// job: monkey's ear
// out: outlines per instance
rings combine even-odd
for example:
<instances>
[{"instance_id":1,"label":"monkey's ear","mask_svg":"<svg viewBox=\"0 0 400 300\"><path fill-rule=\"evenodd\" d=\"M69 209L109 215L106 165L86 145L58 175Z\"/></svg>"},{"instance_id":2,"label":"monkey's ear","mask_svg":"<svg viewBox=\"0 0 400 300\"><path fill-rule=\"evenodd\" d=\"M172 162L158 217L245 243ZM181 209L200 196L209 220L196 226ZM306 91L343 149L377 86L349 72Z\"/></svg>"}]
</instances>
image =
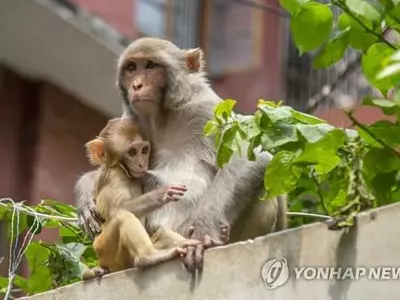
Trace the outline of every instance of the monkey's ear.
<instances>
[{"instance_id":1,"label":"monkey's ear","mask_svg":"<svg viewBox=\"0 0 400 300\"><path fill-rule=\"evenodd\" d=\"M203 51L199 48L195 48L193 49L189 49L185 50L185 64L189 72L194 72L194 73L203 71L205 64L203 56L204 56Z\"/></svg>"},{"instance_id":2,"label":"monkey's ear","mask_svg":"<svg viewBox=\"0 0 400 300\"><path fill-rule=\"evenodd\" d=\"M102 139L96 138L86 143L85 146L87 151L87 155L91 164L96 165L101 165L103 161L102 157L104 156L104 143Z\"/></svg>"}]
</instances>

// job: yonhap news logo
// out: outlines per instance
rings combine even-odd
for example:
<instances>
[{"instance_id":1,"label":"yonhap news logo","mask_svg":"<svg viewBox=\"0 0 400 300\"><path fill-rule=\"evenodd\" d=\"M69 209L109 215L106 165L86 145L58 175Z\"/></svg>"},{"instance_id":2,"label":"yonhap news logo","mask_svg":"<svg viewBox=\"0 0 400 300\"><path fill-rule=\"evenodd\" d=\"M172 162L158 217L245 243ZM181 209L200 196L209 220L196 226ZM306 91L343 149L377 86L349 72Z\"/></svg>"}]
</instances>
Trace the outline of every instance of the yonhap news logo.
<instances>
[{"instance_id":1,"label":"yonhap news logo","mask_svg":"<svg viewBox=\"0 0 400 300\"><path fill-rule=\"evenodd\" d=\"M385 281L390 280L400 280L400 267L388 266L358 267L348 267L312 266L295 266L289 269L287 258L279 257L268 260L261 268L261 276L263 281L267 288L274 289L286 283L291 275L296 280L357 280L361 278L365 278L369 280L381 280Z\"/></svg>"},{"instance_id":2,"label":"yonhap news logo","mask_svg":"<svg viewBox=\"0 0 400 300\"><path fill-rule=\"evenodd\" d=\"M289 278L289 270L286 258L282 257L269 260L265 263L261 270L261 274L264 282L268 288L273 289L286 283Z\"/></svg>"}]
</instances>

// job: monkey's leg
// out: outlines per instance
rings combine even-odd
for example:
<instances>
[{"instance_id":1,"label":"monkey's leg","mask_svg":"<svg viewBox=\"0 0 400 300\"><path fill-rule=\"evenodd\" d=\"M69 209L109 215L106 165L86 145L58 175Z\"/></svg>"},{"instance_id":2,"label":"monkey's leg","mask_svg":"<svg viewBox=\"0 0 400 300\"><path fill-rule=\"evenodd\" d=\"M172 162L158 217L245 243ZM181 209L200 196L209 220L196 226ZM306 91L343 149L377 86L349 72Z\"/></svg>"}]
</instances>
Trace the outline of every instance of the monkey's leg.
<instances>
[{"instance_id":1,"label":"monkey's leg","mask_svg":"<svg viewBox=\"0 0 400 300\"><path fill-rule=\"evenodd\" d=\"M207 248L221 243L219 223L228 224L232 229L239 217L262 195L265 169L272 157L269 153L264 152L257 155L257 161L251 161L234 157L223 169L219 170L211 185L202 198L199 206L196 212L191 215L197 217L192 224L194 229L191 238L204 241ZM264 228L264 232L270 232L273 226L275 226L277 216L274 210L274 205L268 205L266 217L260 219L264 223L260 225L254 220L256 226L266 226L269 228ZM189 270L198 269L201 265L196 258L198 254L194 248L189 247L185 263ZM233 231L231 235L236 235Z\"/></svg>"},{"instance_id":2,"label":"monkey's leg","mask_svg":"<svg viewBox=\"0 0 400 300\"><path fill-rule=\"evenodd\" d=\"M235 223L234 228L232 228L230 242L235 242L254 238L276 231L283 230L286 226L286 202L284 198L278 197L276 198L256 202L247 209L238 219Z\"/></svg>"},{"instance_id":3,"label":"monkey's leg","mask_svg":"<svg viewBox=\"0 0 400 300\"><path fill-rule=\"evenodd\" d=\"M149 255L140 256L135 259L134 262L134 267L141 268L149 267L152 266L171 260L187 253L185 248L178 247L173 247L175 248L161 250L157 250L153 254Z\"/></svg>"},{"instance_id":4,"label":"monkey's leg","mask_svg":"<svg viewBox=\"0 0 400 300\"><path fill-rule=\"evenodd\" d=\"M133 262L137 257L152 254L156 251L148 234L140 220L136 216L129 212L125 210L120 210L115 214L114 219L118 220L118 225L121 248L122 247L128 251L129 257L129 261Z\"/></svg>"},{"instance_id":5,"label":"monkey's leg","mask_svg":"<svg viewBox=\"0 0 400 300\"><path fill-rule=\"evenodd\" d=\"M141 268L147 267L161 263L170 260L186 253L186 249L178 247L162 250L156 250L151 240L139 219L129 212L124 210L118 212L116 217L119 221L120 239L121 246L129 252L128 265L131 266Z\"/></svg>"},{"instance_id":6,"label":"monkey's leg","mask_svg":"<svg viewBox=\"0 0 400 300\"><path fill-rule=\"evenodd\" d=\"M153 244L156 249L165 249L175 247L179 247L195 246L202 243L200 241L188 239L185 238L179 234L167 228L163 227L159 227L154 234L151 235L151 240Z\"/></svg>"}]
</instances>

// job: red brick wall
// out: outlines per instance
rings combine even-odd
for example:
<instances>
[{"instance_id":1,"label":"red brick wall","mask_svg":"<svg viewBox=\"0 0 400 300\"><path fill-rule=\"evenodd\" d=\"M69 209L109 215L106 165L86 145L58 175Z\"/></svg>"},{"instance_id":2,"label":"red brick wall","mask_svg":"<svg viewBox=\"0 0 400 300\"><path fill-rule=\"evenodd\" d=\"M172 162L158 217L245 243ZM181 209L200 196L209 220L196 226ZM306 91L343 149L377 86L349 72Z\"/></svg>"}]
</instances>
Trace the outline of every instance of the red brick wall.
<instances>
[{"instance_id":1,"label":"red brick wall","mask_svg":"<svg viewBox=\"0 0 400 300\"><path fill-rule=\"evenodd\" d=\"M134 0L120 0L116 1L108 0L69 0L83 9L94 14L104 20L114 28L128 38L132 38L136 36L136 32L133 21L134 9Z\"/></svg>"},{"instance_id":2,"label":"red brick wall","mask_svg":"<svg viewBox=\"0 0 400 300\"><path fill-rule=\"evenodd\" d=\"M343 110L336 108L325 109L317 110L314 114L319 117L327 121L332 125L339 127L349 128L352 124L350 120L347 117ZM358 106L355 110L353 115L357 120L363 124L370 124L383 119L391 119L391 118L383 114L379 109L371 107L365 106Z\"/></svg>"},{"instance_id":3,"label":"red brick wall","mask_svg":"<svg viewBox=\"0 0 400 300\"><path fill-rule=\"evenodd\" d=\"M90 169L85 154L84 144L99 133L101 129L105 124L107 120L104 116L80 103L74 98L53 85L47 83L43 83L40 88L39 100L40 102L40 120L38 126L38 143L36 147L36 157L34 163L34 179L32 187L31 198L32 203L38 202L41 198L46 197L53 198L59 201L70 203L74 203L73 188L78 175Z\"/></svg>"},{"instance_id":4,"label":"red brick wall","mask_svg":"<svg viewBox=\"0 0 400 300\"><path fill-rule=\"evenodd\" d=\"M18 178L19 169L18 156L19 156L18 147L20 142L20 138L19 134L22 115L23 99L23 89L26 82L19 76L5 69L0 68L0 99L1 103L0 116L0 155L1 159L0 178L0 197L20 198L27 195L21 195L21 187L16 179Z\"/></svg>"},{"instance_id":5,"label":"red brick wall","mask_svg":"<svg viewBox=\"0 0 400 300\"><path fill-rule=\"evenodd\" d=\"M85 155L84 144L97 135L106 123L107 118L101 114L84 105L64 91L49 83L29 81L22 76L0 66L0 99L1 103L0 116L0 155L1 159L0 178L0 197L10 197L17 201L27 199L30 204L38 203L42 198L52 198L58 201L74 204L74 185L79 174L91 169ZM57 232L47 230L42 232L40 238L46 240L54 240L57 236ZM0 243L0 257L6 256L8 246L3 239ZM6 260L0 266L0 274L5 274Z\"/></svg>"},{"instance_id":6,"label":"red brick wall","mask_svg":"<svg viewBox=\"0 0 400 300\"><path fill-rule=\"evenodd\" d=\"M3 68L0 72L0 94L2 106L0 112L0 155L3 165L0 169L0 197L10 197L20 200L27 198L30 203L37 203L43 198L51 198L68 203L74 203L73 187L78 175L90 169L85 155L84 144L90 139L96 136L108 120L105 116L82 104L75 98L50 83L43 82L31 82L22 76ZM25 182L27 179L25 173L33 170L31 182ZM26 185L30 186L28 192L22 192ZM30 160L21 162L21 158L30 158ZM24 177L22 182L20 176Z\"/></svg>"}]
</instances>

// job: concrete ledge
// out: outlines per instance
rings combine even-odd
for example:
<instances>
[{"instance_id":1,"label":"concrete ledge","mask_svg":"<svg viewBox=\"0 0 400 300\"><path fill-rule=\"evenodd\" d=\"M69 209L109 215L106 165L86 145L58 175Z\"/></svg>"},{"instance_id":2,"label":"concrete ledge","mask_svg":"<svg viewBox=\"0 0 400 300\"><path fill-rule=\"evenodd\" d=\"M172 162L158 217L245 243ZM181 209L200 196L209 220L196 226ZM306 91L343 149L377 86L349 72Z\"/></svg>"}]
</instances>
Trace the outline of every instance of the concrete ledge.
<instances>
[{"instance_id":1,"label":"concrete ledge","mask_svg":"<svg viewBox=\"0 0 400 300\"><path fill-rule=\"evenodd\" d=\"M293 267L302 266L327 266L331 267L340 266L368 267L375 266L400 267L400 204L395 204L361 214L358 218L356 227L348 231L329 231L324 223L315 224L293 229L248 241L217 248L206 251L204 271L201 280L195 285L191 277L182 267L180 261L173 261L145 271L130 270L109 275L98 281L82 282L23 299L44 300L94 299L98 300L135 299L228 299L233 300L254 299L305 299L309 300L334 299L398 299L400 291L400 280L369 280L365 278L354 280L317 280L295 279ZM273 289L267 288L260 271L267 260L285 256L289 267L289 278L287 282Z\"/></svg>"}]
</instances>

